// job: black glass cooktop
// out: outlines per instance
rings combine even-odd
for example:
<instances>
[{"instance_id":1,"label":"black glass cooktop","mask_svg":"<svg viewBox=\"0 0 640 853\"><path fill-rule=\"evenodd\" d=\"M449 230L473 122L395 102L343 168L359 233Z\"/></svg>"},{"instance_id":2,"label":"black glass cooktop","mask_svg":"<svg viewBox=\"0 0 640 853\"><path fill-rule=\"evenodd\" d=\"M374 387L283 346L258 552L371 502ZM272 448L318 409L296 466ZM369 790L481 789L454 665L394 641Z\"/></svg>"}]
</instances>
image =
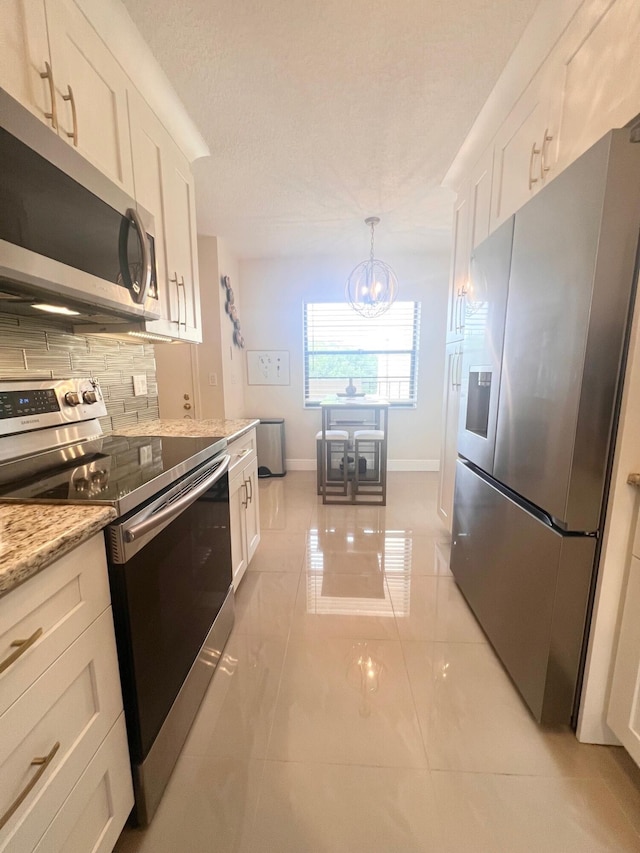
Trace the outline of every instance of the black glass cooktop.
<instances>
[{"instance_id":1,"label":"black glass cooktop","mask_svg":"<svg viewBox=\"0 0 640 853\"><path fill-rule=\"evenodd\" d=\"M113 505L121 515L138 506L225 449L227 443L225 438L209 437L162 437L156 436L134 437L108 435L25 459L0 465L0 501L103 504Z\"/></svg>"}]
</instances>

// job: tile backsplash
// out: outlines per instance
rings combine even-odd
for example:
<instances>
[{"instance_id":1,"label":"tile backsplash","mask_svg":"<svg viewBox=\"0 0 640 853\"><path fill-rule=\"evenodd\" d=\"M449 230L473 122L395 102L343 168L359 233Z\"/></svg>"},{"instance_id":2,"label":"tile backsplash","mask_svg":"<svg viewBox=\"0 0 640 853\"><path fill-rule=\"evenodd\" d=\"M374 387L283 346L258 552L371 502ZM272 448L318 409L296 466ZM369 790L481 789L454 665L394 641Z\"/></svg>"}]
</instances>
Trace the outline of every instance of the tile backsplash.
<instances>
[{"instance_id":1,"label":"tile backsplash","mask_svg":"<svg viewBox=\"0 0 640 853\"><path fill-rule=\"evenodd\" d=\"M134 343L98 335L74 335L68 327L46 319L21 317L0 313L0 379L41 379L92 376L100 382L109 415L101 419L102 429L107 432L159 417L158 408L156 370L153 345L145 342ZM145 374L147 378L147 396L134 396L132 376L136 374Z\"/></svg>"}]
</instances>

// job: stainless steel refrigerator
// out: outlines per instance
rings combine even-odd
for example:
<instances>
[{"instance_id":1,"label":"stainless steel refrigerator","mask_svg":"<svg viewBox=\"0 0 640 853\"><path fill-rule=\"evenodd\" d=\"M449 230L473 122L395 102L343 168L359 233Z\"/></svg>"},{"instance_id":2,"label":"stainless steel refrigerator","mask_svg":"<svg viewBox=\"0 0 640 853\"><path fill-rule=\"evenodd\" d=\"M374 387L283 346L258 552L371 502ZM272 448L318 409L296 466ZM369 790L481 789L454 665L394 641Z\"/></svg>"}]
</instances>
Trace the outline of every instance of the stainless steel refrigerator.
<instances>
[{"instance_id":1,"label":"stainless steel refrigerator","mask_svg":"<svg viewBox=\"0 0 640 853\"><path fill-rule=\"evenodd\" d=\"M640 144L631 143L626 129L609 133L541 191L474 251L468 297L450 569L533 716L545 724L574 722L600 546L638 268L638 240L640 229Z\"/></svg>"}]
</instances>

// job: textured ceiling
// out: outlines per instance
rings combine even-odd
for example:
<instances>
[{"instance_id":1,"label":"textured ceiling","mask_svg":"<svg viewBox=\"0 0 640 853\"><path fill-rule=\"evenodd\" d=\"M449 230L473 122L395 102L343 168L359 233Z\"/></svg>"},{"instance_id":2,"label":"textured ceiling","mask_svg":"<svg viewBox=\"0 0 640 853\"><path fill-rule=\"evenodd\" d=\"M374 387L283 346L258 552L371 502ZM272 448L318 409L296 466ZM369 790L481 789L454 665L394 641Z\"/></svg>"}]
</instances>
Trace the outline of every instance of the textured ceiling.
<instances>
[{"instance_id":1,"label":"textured ceiling","mask_svg":"<svg viewBox=\"0 0 640 853\"><path fill-rule=\"evenodd\" d=\"M376 255L448 248L452 195L439 184L536 7L538 0L273 0L124 0L125 6L210 146L212 156L196 161L198 232L224 237L239 258L333 253L363 255L368 252L368 232L362 220L372 214L382 218L376 234Z\"/></svg>"}]
</instances>

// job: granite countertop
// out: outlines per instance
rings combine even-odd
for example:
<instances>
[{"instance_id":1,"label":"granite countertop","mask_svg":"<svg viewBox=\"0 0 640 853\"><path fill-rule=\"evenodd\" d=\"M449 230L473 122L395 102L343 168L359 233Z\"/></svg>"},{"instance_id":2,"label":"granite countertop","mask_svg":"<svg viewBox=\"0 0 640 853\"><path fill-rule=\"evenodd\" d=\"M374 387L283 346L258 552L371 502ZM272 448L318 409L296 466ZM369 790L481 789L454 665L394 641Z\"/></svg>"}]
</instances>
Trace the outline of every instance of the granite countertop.
<instances>
[{"instance_id":1,"label":"granite countertop","mask_svg":"<svg viewBox=\"0 0 640 853\"><path fill-rule=\"evenodd\" d=\"M259 423L259 419L204 419L200 420L184 419L157 419L143 422L117 430L117 434L128 436L168 436L225 437L230 442L241 436Z\"/></svg>"},{"instance_id":2,"label":"granite countertop","mask_svg":"<svg viewBox=\"0 0 640 853\"><path fill-rule=\"evenodd\" d=\"M640 486L640 473L630 473L627 479L627 482L629 485Z\"/></svg>"},{"instance_id":3,"label":"granite countertop","mask_svg":"<svg viewBox=\"0 0 640 853\"><path fill-rule=\"evenodd\" d=\"M0 597L91 537L116 517L116 510L111 507L66 505L20 504L0 504Z\"/></svg>"}]
</instances>

